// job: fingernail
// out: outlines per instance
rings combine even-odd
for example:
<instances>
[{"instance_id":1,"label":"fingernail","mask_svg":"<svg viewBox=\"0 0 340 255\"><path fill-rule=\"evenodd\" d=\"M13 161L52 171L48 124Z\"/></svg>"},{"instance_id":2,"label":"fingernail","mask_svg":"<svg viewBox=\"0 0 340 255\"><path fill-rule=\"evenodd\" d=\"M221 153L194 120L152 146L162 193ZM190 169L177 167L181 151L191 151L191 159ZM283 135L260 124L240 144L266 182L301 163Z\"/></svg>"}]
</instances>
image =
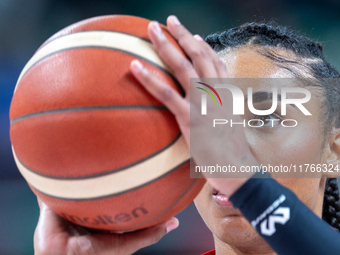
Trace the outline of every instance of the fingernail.
<instances>
[{"instance_id":1,"label":"fingernail","mask_svg":"<svg viewBox=\"0 0 340 255\"><path fill-rule=\"evenodd\" d=\"M203 38L199 35L197 34L193 36L196 40L201 41L203 41Z\"/></svg>"},{"instance_id":2,"label":"fingernail","mask_svg":"<svg viewBox=\"0 0 340 255\"><path fill-rule=\"evenodd\" d=\"M171 22L172 23L178 25L180 25L181 24L179 20L176 16L173 15L172 14L169 18Z\"/></svg>"},{"instance_id":3,"label":"fingernail","mask_svg":"<svg viewBox=\"0 0 340 255\"><path fill-rule=\"evenodd\" d=\"M131 63L132 67L137 71L141 71L143 68L143 66L140 61L136 60L133 60Z\"/></svg>"},{"instance_id":4,"label":"fingernail","mask_svg":"<svg viewBox=\"0 0 340 255\"><path fill-rule=\"evenodd\" d=\"M160 39L164 39L165 37L159 24L157 21L153 21L151 22L152 28L154 32L158 37Z\"/></svg>"},{"instance_id":5,"label":"fingernail","mask_svg":"<svg viewBox=\"0 0 340 255\"><path fill-rule=\"evenodd\" d=\"M168 233L173 230L177 228L179 225L179 221L177 219L173 219L166 223L167 233Z\"/></svg>"}]
</instances>

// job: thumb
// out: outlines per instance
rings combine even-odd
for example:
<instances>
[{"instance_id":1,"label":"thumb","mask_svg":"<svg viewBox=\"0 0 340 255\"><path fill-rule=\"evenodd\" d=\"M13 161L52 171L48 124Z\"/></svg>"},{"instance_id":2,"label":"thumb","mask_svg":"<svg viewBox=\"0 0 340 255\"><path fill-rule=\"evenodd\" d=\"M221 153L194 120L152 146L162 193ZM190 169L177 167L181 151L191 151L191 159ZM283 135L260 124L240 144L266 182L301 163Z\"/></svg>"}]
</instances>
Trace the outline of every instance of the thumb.
<instances>
[{"instance_id":1,"label":"thumb","mask_svg":"<svg viewBox=\"0 0 340 255\"><path fill-rule=\"evenodd\" d=\"M121 234L96 234L83 236L73 237L71 242L69 243L72 247L75 252L75 250L80 254L98 254L102 255L111 254L124 255L131 254L135 252L140 249L158 242L163 236L172 230L178 227L179 223L178 219L173 218L168 221L145 229L139 230L133 232Z\"/></svg>"}]
</instances>

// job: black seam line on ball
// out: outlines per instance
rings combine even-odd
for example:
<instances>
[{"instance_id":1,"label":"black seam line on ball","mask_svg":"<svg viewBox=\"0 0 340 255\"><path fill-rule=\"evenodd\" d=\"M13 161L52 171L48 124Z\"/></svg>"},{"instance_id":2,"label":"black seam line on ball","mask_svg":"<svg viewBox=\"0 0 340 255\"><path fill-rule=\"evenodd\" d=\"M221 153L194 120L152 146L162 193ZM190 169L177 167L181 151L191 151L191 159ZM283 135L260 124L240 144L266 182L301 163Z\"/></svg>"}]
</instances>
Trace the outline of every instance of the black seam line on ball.
<instances>
[{"instance_id":1,"label":"black seam line on ball","mask_svg":"<svg viewBox=\"0 0 340 255\"><path fill-rule=\"evenodd\" d=\"M55 196L50 195L45 193L41 191L37 188L30 184L32 187L41 193L47 196L58 199L63 200L83 201L88 201L107 198L121 195L144 187L163 178L168 175L175 171L184 165L190 162L190 159L188 159L170 170L162 175L150 181L136 187L123 191L117 193L113 193L108 195L101 196L90 198L81 198L83 199L77 198L66 198Z\"/></svg>"},{"instance_id":2,"label":"black seam line on ball","mask_svg":"<svg viewBox=\"0 0 340 255\"><path fill-rule=\"evenodd\" d=\"M56 180L82 180L94 178L112 174L113 173L117 173L126 169L132 167L141 163L159 154L174 144L181 136L181 132L179 132L173 140L168 144L164 147L157 151L131 164L112 170L107 171L103 173L101 173L90 175L75 177L62 177L47 175L38 172L34 170L29 168L24 164L22 163L18 157L17 158L17 159L20 163L22 165L28 170L40 176L41 176Z\"/></svg>"},{"instance_id":3,"label":"black seam line on ball","mask_svg":"<svg viewBox=\"0 0 340 255\"><path fill-rule=\"evenodd\" d=\"M150 219L146 221L129 227L130 228L125 231L129 231L129 230L147 223L158 218L166 213L179 203L190 190L193 186L197 180L200 174L201 173L198 173L191 184L190 185L188 189L184 192L180 198L176 201L168 208L164 211L159 214L151 219Z\"/></svg>"},{"instance_id":4,"label":"black seam line on ball","mask_svg":"<svg viewBox=\"0 0 340 255\"><path fill-rule=\"evenodd\" d=\"M10 121L10 125L11 125L22 120L35 117L46 115L63 113L76 112L87 111L108 110L127 110L131 109L142 110L168 110L165 106L159 105L161 106L153 105L103 105L99 106L90 106L74 107L58 109L49 110L38 112L28 114L17 117Z\"/></svg>"},{"instance_id":5,"label":"black seam line on ball","mask_svg":"<svg viewBox=\"0 0 340 255\"><path fill-rule=\"evenodd\" d=\"M113 47L93 46L80 46L76 47L72 47L53 52L47 55L40 59L31 66L24 74L21 78L22 81L23 77L27 74L30 69L44 59L52 55L65 51L75 49L90 48L94 48L111 50L124 53L135 57L147 62L156 67L164 72L173 79L181 93L181 94L184 98L185 94L185 91L177 80L169 71L153 62L147 59L136 54L131 53L131 52L119 49ZM83 31L77 32L75 33L92 32L98 32L102 31L109 32L125 34L130 35L143 40L151 43L151 42L143 38L126 33L112 31L106 30L91 30L89 31ZM50 43L63 37L67 36L66 34L65 36L59 37L45 45L43 48ZM70 34L67 35L69 35L76 34L74 33Z\"/></svg>"},{"instance_id":6,"label":"black seam line on ball","mask_svg":"<svg viewBox=\"0 0 340 255\"><path fill-rule=\"evenodd\" d=\"M47 58L53 55L64 51L78 49L89 48L93 48L111 50L113 51L125 53L125 54L133 56L150 64L161 70L169 76L171 77L180 91L181 94L184 98L185 94L185 91L177 80L169 71L149 60L136 54L134 54L130 52L118 49L112 47L92 46L82 46L80 47L75 47L67 48L51 53L40 59L31 66L25 73L21 78L20 82L21 81L29 71L32 68L37 64L46 58Z\"/></svg>"}]
</instances>

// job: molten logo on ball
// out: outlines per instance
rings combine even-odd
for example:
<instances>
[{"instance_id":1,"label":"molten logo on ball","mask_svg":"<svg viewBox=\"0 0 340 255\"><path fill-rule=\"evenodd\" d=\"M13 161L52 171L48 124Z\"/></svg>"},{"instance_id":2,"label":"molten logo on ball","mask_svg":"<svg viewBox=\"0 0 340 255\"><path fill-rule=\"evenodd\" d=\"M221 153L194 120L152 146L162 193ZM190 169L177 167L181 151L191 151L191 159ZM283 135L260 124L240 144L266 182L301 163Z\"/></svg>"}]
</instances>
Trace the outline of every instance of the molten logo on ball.
<instances>
[{"instance_id":1,"label":"molten logo on ball","mask_svg":"<svg viewBox=\"0 0 340 255\"><path fill-rule=\"evenodd\" d=\"M126 222L143 215L148 214L148 212L144 207L140 206L135 208L130 212L132 213L120 213L113 216L107 215L106 214L102 215L98 215L95 217L81 217L83 218L74 215L70 215L66 213L61 213L61 216L70 221L77 224L89 224L95 226L99 225L103 225L116 224L122 222Z\"/></svg>"}]
</instances>

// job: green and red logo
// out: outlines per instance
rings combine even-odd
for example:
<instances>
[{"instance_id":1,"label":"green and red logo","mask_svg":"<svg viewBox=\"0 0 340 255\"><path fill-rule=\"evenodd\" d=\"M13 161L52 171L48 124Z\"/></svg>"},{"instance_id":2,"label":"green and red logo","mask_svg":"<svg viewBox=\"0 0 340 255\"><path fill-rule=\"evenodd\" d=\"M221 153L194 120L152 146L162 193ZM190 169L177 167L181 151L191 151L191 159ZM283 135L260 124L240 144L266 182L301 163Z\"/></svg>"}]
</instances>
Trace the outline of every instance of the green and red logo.
<instances>
[{"instance_id":1,"label":"green and red logo","mask_svg":"<svg viewBox=\"0 0 340 255\"><path fill-rule=\"evenodd\" d=\"M198 83L207 87L212 91L213 91L219 100L222 107L222 102L220 97L216 90L211 86L207 84L200 82L195 82ZM216 105L217 105L216 101L213 95L212 94L212 93L205 89L200 87L195 87L197 88L204 91L209 95L210 95L213 100L215 104Z\"/></svg>"}]
</instances>

